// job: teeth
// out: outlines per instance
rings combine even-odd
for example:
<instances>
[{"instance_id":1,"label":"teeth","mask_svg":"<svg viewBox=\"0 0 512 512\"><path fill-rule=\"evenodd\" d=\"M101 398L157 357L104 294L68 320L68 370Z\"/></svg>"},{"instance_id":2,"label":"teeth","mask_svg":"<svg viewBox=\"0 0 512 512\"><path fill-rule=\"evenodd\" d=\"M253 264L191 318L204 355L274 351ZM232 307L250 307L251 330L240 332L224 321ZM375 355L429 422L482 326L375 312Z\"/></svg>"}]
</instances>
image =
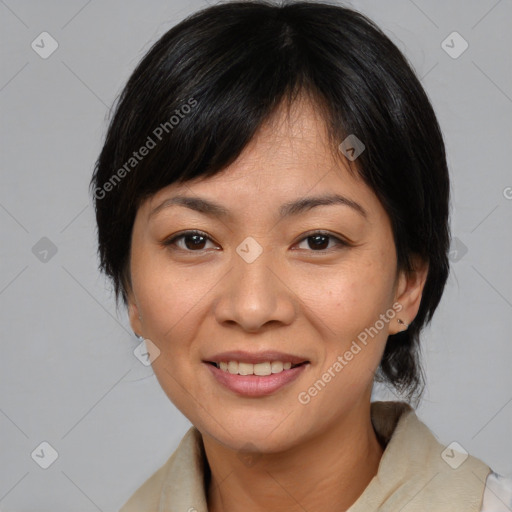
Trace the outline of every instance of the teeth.
<instances>
[{"instance_id":1,"label":"teeth","mask_svg":"<svg viewBox=\"0 0 512 512\"><path fill-rule=\"evenodd\" d=\"M271 363L269 362L265 362L263 363L253 364L253 369L254 375L263 376L269 375L272 373L271 368Z\"/></svg>"},{"instance_id":2,"label":"teeth","mask_svg":"<svg viewBox=\"0 0 512 512\"><path fill-rule=\"evenodd\" d=\"M272 373L279 373L282 371L283 371L284 366L282 362L278 361L276 361L271 363L271 369Z\"/></svg>"},{"instance_id":3,"label":"teeth","mask_svg":"<svg viewBox=\"0 0 512 512\"><path fill-rule=\"evenodd\" d=\"M250 375L254 373L254 365L249 363L245 363L239 362L238 365L238 374L243 375Z\"/></svg>"},{"instance_id":4,"label":"teeth","mask_svg":"<svg viewBox=\"0 0 512 512\"><path fill-rule=\"evenodd\" d=\"M227 362L221 362L215 365L222 370L231 374L248 375L267 376L272 374L279 373L285 370L289 370L292 366L291 362L282 362L280 361L266 362L254 364L234 361Z\"/></svg>"}]
</instances>

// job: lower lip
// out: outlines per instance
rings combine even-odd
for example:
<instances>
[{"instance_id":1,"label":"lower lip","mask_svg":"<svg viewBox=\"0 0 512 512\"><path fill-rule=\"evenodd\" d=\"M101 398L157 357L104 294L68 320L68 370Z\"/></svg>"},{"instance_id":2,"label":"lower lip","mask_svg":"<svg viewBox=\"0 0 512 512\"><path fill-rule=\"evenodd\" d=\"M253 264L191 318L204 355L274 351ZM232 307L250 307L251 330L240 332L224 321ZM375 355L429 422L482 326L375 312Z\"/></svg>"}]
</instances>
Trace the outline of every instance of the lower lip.
<instances>
[{"instance_id":1,"label":"lower lip","mask_svg":"<svg viewBox=\"0 0 512 512\"><path fill-rule=\"evenodd\" d=\"M205 363L216 380L221 384L230 390L240 395L251 397L255 397L266 396L276 392L286 385L298 378L308 365L308 363L277 373L265 376L248 375L244 376L230 373L220 369L210 363Z\"/></svg>"}]
</instances>

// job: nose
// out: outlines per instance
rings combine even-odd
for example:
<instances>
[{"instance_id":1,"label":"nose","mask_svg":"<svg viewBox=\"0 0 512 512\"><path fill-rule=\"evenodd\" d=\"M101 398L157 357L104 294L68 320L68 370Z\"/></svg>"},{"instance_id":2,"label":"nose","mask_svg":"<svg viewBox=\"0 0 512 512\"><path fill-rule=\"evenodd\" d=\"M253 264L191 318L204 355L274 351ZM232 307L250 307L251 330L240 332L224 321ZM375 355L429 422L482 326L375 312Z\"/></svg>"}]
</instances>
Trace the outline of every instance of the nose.
<instances>
[{"instance_id":1,"label":"nose","mask_svg":"<svg viewBox=\"0 0 512 512\"><path fill-rule=\"evenodd\" d=\"M291 324L296 314L298 300L290 285L284 271L284 266L282 262L275 261L276 256L269 250L264 250L254 261L244 259L237 253L233 255L233 263L231 269L224 278L224 283L218 288L219 296L216 301L215 314L218 322L226 324L236 324L246 332L256 332L263 329L268 325L275 323L286 325Z\"/></svg>"}]
</instances>

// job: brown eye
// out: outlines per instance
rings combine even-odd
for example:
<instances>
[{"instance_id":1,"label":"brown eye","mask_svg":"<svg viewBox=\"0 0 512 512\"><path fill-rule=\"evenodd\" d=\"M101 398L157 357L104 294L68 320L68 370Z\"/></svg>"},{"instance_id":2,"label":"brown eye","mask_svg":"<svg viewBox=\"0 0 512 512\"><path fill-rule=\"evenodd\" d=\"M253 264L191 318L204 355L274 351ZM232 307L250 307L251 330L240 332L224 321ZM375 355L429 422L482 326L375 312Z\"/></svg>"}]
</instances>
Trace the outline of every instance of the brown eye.
<instances>
[{"instance_id":1,"label":"brown eye","mask_svg":"<svg viewBox=\"0 0 512 512\"><path fill-rule=\"evenodd\" d=\"M307 241L308 249L318 252L327 251L333 248L345 247L350 245L339 238L327 232L314 232L303 238L300 243ZM331 240L334 242L334 246L328 247Z\"/></svg>"},{"instance_id":2,"label":"brown eye","mask_svg":"<svg viewBox=\"0 0 512 512\"><path fill-rule=\"evenodd\" d=\"M163 245L168 246L175 246L179 249L190 252L197 252L201 251L205 249L205 243L212 240L205 233L198 231L186 231L163 242Z\"/></svg>"}]
</instances>

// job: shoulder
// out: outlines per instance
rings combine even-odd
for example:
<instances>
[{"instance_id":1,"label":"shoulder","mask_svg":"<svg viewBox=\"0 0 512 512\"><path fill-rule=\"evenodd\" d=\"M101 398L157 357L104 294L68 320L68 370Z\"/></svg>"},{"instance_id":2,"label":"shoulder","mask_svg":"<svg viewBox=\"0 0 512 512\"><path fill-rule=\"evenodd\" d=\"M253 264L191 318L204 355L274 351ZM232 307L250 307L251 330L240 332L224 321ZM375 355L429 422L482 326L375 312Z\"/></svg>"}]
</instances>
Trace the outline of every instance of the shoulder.
<instances>
[{"instance_id":1,"label":"shoulder","mask_svg":"<svg viewBox=\"0 0 512 512\"><path fill-rule=\"evenodd\" d=\"M173 455L137 489L119 511L120 512L139 512L143 510L146 512L157 512L159 509L160 500L167 470L173 456Z\"/></svg>"},{"instance_id":2,"label":"shoulder","mask_svg":"<svg viewBox=\"0 0 512 512\"><path fill-rule=\"evenodd\" d=\"M200 453L200 434L193 426L184 436L174 452L160 468L156 471L131 495L129 499L118 512L158 512L161 508L162 499L165 498L170 482L178 485L183 484L182 478L190 467L195 467L194 463L198 458L197 454ZM193 476L197 478L194 472Z\"/></svg>"},{"instance_id":3,"label":"shoulder","mask_svg":"<svg viewBox=\"0 0 512 512\"><path fill-rule=\"evenodd\" d=\"M489 466L479 459L466 452L459 444L451 443L446 447L418 416L412 407L403 402L373 402L371 411L373 425L379 440L385 446L376 477L369 485L357 503L358 508L351 509L351 512L363 512L374 509L372 504L376 502L385 504L388 510L432 511L441 512L481 512L482 503L486 480L490 472Z\"/></svg>"},{"instance_id":4,"label":"shoulder","mask_svg":"<svg viewBox=\"0 0 512 512\"><path fill-rule=\"evenodd\" d=\"M492 471L491 471L487 478L483 499L481 512L510 512L512 509L512 478L506 478Z\"/></svg>"}]
</instances>

